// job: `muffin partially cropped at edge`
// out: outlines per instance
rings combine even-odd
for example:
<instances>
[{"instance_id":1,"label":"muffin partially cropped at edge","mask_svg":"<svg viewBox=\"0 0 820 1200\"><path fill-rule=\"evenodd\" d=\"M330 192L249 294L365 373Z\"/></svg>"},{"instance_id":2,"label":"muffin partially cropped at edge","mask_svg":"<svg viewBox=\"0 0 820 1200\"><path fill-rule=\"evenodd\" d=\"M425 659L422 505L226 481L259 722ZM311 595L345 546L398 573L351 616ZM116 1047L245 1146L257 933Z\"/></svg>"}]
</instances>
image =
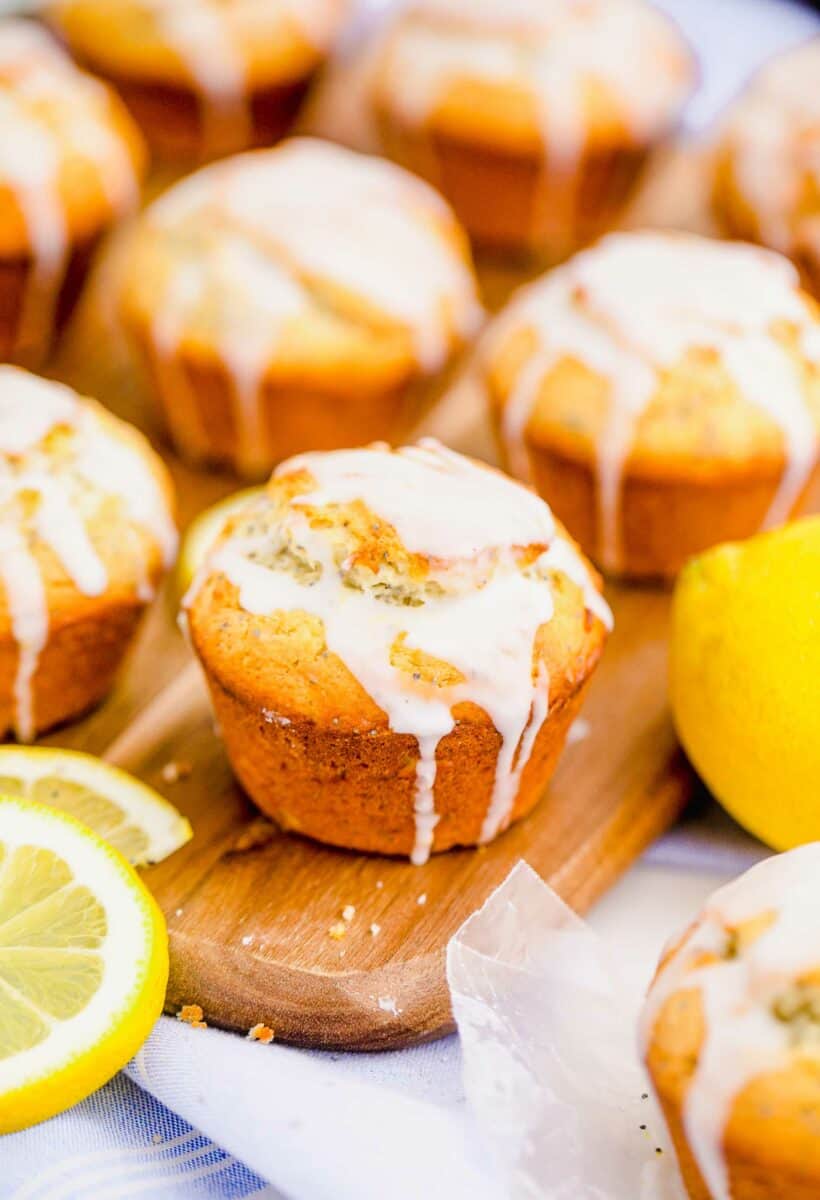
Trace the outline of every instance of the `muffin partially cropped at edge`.
<instances>
[{"instance_id":1,"label":"muffin partially cropped at edge","mask_svg":"<svg viewBox=\"0 0 820 1200\"><path fill-rule=\"evenodd\" d=\"M613 234L517 295L489 333L481 354L481 374L505 460L515 475L532 481L587 553L609 572L640 577L672 577L688 557L718 542L739 539L784 521L800 507L817 472L820 441L820 320L815 302L800 289L797 271L785 258L758 247L675 234Z\"/></svg>"},{"instance_id":2,"label":"muffin partially cropped at edge","mask_svg":"<svg viewBox=\"0 0 820 1200\"><path fill-rule=\"evenodd\" d=\"M539 497L494 470L427 441L395 451L383 445L296 457L277 469L263 497L229 522L185 599L191 641L205 668L216 714L234 771L250 796L282 826L336 845L369 852L410 855L419 864L433 851L487 841L531 809L543 792L602 650L611 617L590 570Z\"/></svg>"},{"instance_id":3,"label":"muffin partially cropped at edge","mask_svg":"<svg viewBox=\"0 0 820 1200\"><path fill-rule=\"evenodd\" d=\"M505 251L534 252L556 261L612 226L628 200L650 153L674 127L694 82L694 63L683 38L669 19L642 0L510 0L413 0L394 22L376 59L371 102L387 153L432 181L452 203L456 213L476 242Z\"/></svg>"},{"instance_id":4,"label":"muffin partially cropped at edge","mask_svg":"<svg viewBox=\"0 0 820 1200\"><path fill-rule=\"evenodd\" d=\"M0 358L36 366L46 356L79 291L93 251L103 234L125 213L136 207L144 161L143 141L121 102L108 87L77 69L50 36L33 22L0 19Z\"/></svg>"},{"instance_id":5,"label":"muffin partially cropped at edge","mask_svg":"<svg viewBox=\"0 0 820 1200\"><path fill-rule=\"evenodd\" d=\"M66 387L9 365L0 367L0 737L12 733L25 742L52 726L81 714L106 695L141 615L176 552L171 486L163 465L139 432Z\"/></svg>"},{"instance_id":6,"label":"muffin partially cropped at edge","mask_svg":"<svg viewBox=\"0 0 820 1200\"><path fill-rule=\"evenodd\" d=\"M728 235L760 242L791 257L800 269L807 287L820 297L820 73L820 36L775 57L755 76L747 89L729 110L716 150L712 205L719 223Z\"/></svg>"},{"instance_id":7,"label":"muffin partially cropped at edge","mask_svg":"<svg viewBox=\"0 0 820 1200\"><path fill-rule=\"evenodd\" d=\"M49 0L46 13L78 59L117 87L157 153L169 159L202 159L271 143L282 137L292 124L310 82L329 54L350 5L346 0L170 0Z\"/></svg>"},{"instance_id":8,"label":"muffin partially cropped at edge","mask_svg":"<svg viewBox=\"0 0 820 1200\"><path fill-rule=\"evenodd\" d=\"M814 843L764 861L714 894L692 926L664 955L641 1017L641 1041L648 1070L671 1132L690 1200L813 1200L820 1192L820 954L816 933L820 916L820 844Z\"/></svg>"},{"instance_id":9,"label":"muffin partially cropped at edge","mask_svg":"<svg viewBox=\"0 0 820 1200\"><path fill-rule=\"evenodd\" d=\"M275 463L301 450L332 448L382 438L396 442L409 431L481 317L466 239L444 202L426 184L389 163L319 141L298 138L274 150L253 152L207 167L172 188L144 214L123 270L121 310L125 325L162 406L173 442L191 460L228 465L246 476L264 477Z\"/></svg>"}]
</instances>

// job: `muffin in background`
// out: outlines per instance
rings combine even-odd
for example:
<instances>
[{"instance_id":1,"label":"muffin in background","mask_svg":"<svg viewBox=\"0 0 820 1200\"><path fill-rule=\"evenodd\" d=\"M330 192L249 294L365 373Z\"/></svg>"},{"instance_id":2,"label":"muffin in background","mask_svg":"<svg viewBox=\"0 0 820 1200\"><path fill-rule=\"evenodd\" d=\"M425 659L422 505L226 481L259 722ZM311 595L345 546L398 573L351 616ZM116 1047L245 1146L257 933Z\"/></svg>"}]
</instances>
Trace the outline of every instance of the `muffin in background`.
<instances>
[{"instance_id":1,"label":"muffin in background","mask_svg":"<svg viewBox=\"0 0 820 1200\"><path fill-rule=\"evenodd\" d=\"M587 553L608 572L637 577L672 577L689 557L719 542L736 540L785 521L799 509L817 472L820 429L820 316L816 303L800 289L797 271L785 258L758 247L677 233L612 234L517 295L485 338L480 369L504 460L514 475L532 481Z\"/></svg>"},{"instance_id":2,"label":"muffin in background","mask_svg":"<svg viewBox=\"0 0 820 1200\"><path fill-rule=\"evenodd\" d=\"M728 235L756 241L791 257L800 270L807 288L820 297L820 36L781 54L766 64L730 110L717 145L713 186L713 208L719 224Z\"/></svg>"},{"instance_id":3,"label":"muffin in background","mask_svg":"<svg viewBox=\"0 0 820 1200\"><path fill-rule=\"evenodd\" d=\"M248 477L264 477L277 461L302 450L332 448L376 439L399 440L412 426L481 317L467 241L444 201L427 185L392 164L315 140L295 139L273 150L252 152L205 168L171 189L143 215L122 272L120 308L125 325L163 409L171 437L182 454L195 461L227 465Z\"/></svg>"},{"instance_id":4,"label":"muffin in background","mask_svg":"<svg viewBox=\"0 0 820 1200\"><path fill-rule=\"evenodd\" d=\"M813 843L762 862L712 896L690 928L665 952L641 1016L641 1040L646 1064L672 1136L688 1194L694 1200L813 1200L820 1192L820 955L816 937L820 908L820 844Z\"/></svg>"},{"instance_id":5,"label":"muffin in background","mask_svg":"<svg viewBox=\"0 0 820 1200\"><path fill-rule=\"evenodd\" d=\"M66 387L9 365L0 367L0 737L13 733L19 740L30 741L40 732L83 713L103 698L132 639L139 619L176 552L171 484L163 465L139 432Z\"/></svg>"},{"instance_id":6,"label":"muffin in background","mask_svg":"<svg viewBox=\"0 0 820 1200\"><path fill-rule=\"evenodd\" d=\"M500 473L428 441L393 452L386 446L299 456L279 466L263 496L230 520L185 599L191 642L204 666L217 718L234 771L253 800L284 827L328 843L368 852L409 855L419 864L433 851L488 841L535 805L550 777L604 644L611 617L588 566L540 498Z\"/></svg>"},{"instance_id":7,"label":"muffin in background","mask_svg":"<svg viewBox=\"0 0 820 1200\"><path fill-rule=\"evenodd\" d=\"M0 358L36 366L45 359L80 290L92 253L103 234L124 214L136 207L145 151L139 133L115 93L77 68L42 27L24 20L0 19Z\"/></svg>"},{"instance_id":8,"label":"muffin in background","mask_svg":"<svg viewBox=\"0 0 820 1200\"><path fill-rule=\"evenodd\" d=\"M641 0L433 0L413 0L389 30L375 64L371 99L387 154L430 180L448 199L473 240L488 248L560 259L612 226L629 198L650 153L676 123L694 80L693 58L674 24Z\"/></svg>"},{"instance_id":9,"label":"muffin in background","mask_svg":"<svg viewBox=\"0 0 820 1200\"><path fill-rule=\"evenodd\" d=\"M350 6L347 0L154 0L51 0L47 8L48 17L80 61L116 86L157 154L167 159L200 160L274 142L289 131L310 82L327 57Z\"/></svg>"}]
</instances>

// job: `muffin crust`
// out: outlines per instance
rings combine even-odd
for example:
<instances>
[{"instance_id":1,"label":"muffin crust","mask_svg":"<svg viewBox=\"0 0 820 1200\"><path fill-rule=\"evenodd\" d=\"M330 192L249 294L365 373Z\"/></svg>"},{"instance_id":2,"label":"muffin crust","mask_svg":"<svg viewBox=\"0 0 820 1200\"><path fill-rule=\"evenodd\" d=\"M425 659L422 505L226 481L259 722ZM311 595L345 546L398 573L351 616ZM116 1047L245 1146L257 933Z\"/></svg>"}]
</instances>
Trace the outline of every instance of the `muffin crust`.
<instances>
[{"instance_id":1,"label":"muffin crust","mask_svg":"<svg viewBox=\"0 0 820 1200\"><path fill-rule=\"evenodd\" d=\"M130 641L138 619L175 552L177 539L170 512L170 484L162 465L140 434L67 388L6 365L0 371L0 737L10 732L27 742L44 729L79 714L102 698Z\"/></svg>"},{"instance_id":2,"label":"muffin crust","mask_svg":"<svg viewBox=\"0 0 820 1200\"><path fill-rule=\"evenodd\" d=\"M334 844L425 860L430 851L488 840L533 806L552 769L602 647L609 616L587 567L538 499L493 471L427 442L394 453L383 446L292 459L275 473L263 501L232 520L186 600L192 643L204 665L232 765L252 797L285 826Z\"/></svg>"},{"instance_id":3,"label":"muffin crust","mask_svg":"<svg viewBox=\"0 0 820 1200\"><path fill-rule=\"evenodd\" d=\"M797 509L817 468L820 421L820 325L815 304L800 290L797 274L787 261L759 248L671 234L614 234L518 295L487 336L481 369L503 454L515 476L533 481L583 547L608 571L639 576L673 576L688 556L713 544L782 522Z\"/></svg>"},{"instance_id":4,"label":"muffin crust","mask_svg":"<svg viewBox=\"0 0 820 1200\"><path fill-rule=\"evenodd\" d=\"M170 190L143 216L125 271L120 309L164 409L172 437L184 455L195 460L227 464L249 477L265 475L278 460L302 449L330 448L378 437L398 438L417 415L433 384L475 328L481 316L466 241L444 202L429 187L388 163L313 140L296 139L275 150L255 152L204 169Z\"/></svg>"}]
</instances>

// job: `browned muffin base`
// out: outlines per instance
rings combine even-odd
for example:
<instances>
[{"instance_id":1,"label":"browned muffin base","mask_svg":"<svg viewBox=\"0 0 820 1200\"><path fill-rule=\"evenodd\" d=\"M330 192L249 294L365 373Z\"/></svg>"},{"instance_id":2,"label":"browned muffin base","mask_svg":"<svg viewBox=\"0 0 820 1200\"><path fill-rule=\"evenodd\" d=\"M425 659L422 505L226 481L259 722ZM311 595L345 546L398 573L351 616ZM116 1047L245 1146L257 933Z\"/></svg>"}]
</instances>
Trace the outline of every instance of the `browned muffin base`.
<instances>
[{"instance_id":1,"label":"browned muffin base","mask_svg":"<svg viewBox=\"0 0 820 1200\"><path fill-rule=\"evenodd\" d=\"M418 753L416 738L381 728L357 733L343 732L307 721L278 719L274 713L263 714L258 705L229 693L205 667L215 712L234 772L253 801L284 828L330 844L371 853L409 856L415 841L414 802ZM456 728L442 740L438 748L435 802L439 820L435 830L434 852L477 843L490 800L501 738L486 716L471 705L456 708ZM555 769L569 728L583 703L590 678L588 673L575 690L559 697L539 735L523 773L510 820L515 821L526 815L536 804Z\"/></svg>"},{"instance_id":2,"label":"browned muffin base","mask_svg":"<svg viewBox=\"0 0 820 1200\"><path fill-rule=\"evenodd\" d=\"M183 357L160 361L146 340L139 338L142 358L147 365L153 393L158 399L169 435L178 452L190 462L229 468L247 479L265 479L276 464L300 452L339 449L381 440L399 444L419 420L436 396L429 380L413 380L386 392L358 388L352 379L350 392L333 394L300 386L288 387L264 383L260 400L261 437L254 442L252 462L240 462L236 403L228 370L215 362Z\"/></svg>"},{"instance_id":3,"label":"browned muffin base","mask_svg":"<svg viewBox=\"0 0 820 1200\"><path fill-rule=\"evenodd\" d=\"M646 147L618 148L590 153L564 170L537 157L499 151L446 135L411 128L382 117L380 121L381 141L387 155L430 181L445 196L473 240L490 251L538 256L554 263L595 239L615 224L639 181L650 154Z\"/></svg>"},{"instance_id":4,"label":"browned muffin base","mask_svg":"<svg viewBox=\"0 0 820 1200\"><path fill-rule=\"evenodd\" d=\"M130 645L144 607L142 603L123 601L102 603L78 619L52 625L47 644L40 656L33 684L33 715L37 734L78 717L101 702L112 688L115 675ZM14 733L15 704L13 692L19 652L15 642L8 638L0 641L0 738Z\"/></svg>"},{"instance_id":5,"label":"browned muffin base","mask_svg":"<svg viewBox=\"0 0 820 1200\"><path fill-rule=\"evenodd\" d=\"M86 63L87 68L104 77L118 92L145 136L154 155L171 161L181 157L189 162L275 143L288 133L294 122L312 80L312 76L254 91L247 98L242 108L243 117L238 124L228 109L222 122L213 108L209 117L203 99L194 89L151 81L142 81L99 70L94 64Z\"/></svg>"},{"instance_id":6,"label":"browned muffin base","mask_svg":"<svg viewBox=\"0 0 820 1200\"><path fill-rule=\"evenodd\" d=\"M760 530L774 497L779 480L759 473L733 473L714 478L670 478L642 476L625 472L620 505L621 557L617 574L636 579L672 579L689 558L717 544L746 538ZM536 490L548 501L554 512L591 559L600 565L600 524L595 473L591 465L562 455L556 450L530 446L530 458ZM820 480L820 466L817 467L792 515L799 511L815 480Z\"/></svg>"},{"instance_id":7,"label":"browned muffin base","mask_svg":"<svg viewBox=\"0 0 820 1200\"><path fill-rule=\"evenodd\" d=\"M67 262L61 266L53 278L51 295L47 298L51 309L42 320L42 337L35 343L17 347L16 342L26 296L34 270L33 260L20 258L0 260L0 361L9 361L30 367L37 367L44 362L53 346L54 339L66 325L73 311L86 278L93 255L105 230L99 230L92 236L77 242L70 249Z\"/></svg>"}]
</instances>

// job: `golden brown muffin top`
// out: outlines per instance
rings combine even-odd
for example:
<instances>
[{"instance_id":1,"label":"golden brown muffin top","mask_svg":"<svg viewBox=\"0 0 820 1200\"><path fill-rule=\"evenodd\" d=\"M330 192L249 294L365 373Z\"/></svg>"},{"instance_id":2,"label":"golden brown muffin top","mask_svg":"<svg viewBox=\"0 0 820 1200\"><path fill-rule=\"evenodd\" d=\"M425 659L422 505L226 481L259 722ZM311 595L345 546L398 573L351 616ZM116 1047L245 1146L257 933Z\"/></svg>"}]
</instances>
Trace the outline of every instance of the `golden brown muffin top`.
<instances>
[{"instance_id":1,"label":"golden brown muffin top","mask_svg":"<svg viewBox=\"0 0 820 1200\"><path fill-rule=\"evenodd\" d=\"M820 844L814 843L765 860L714 894L694 923L664 955L641 1017L641 1037L645 1055L671 1080L686 1067L681 1102L690 1147L712 1196L728 1195L724 1142L734 1108L745 1092L764 1077L780 1081L782 1070L805 1058L820 1062L820 956L814 934L820 918Z\"/></svg>"},{"instance_id":2,"label":"golden brown muffin top","mask_svg":"<svg viewBox=\"0 0 820 1200\"><path fill-rule=\"evenodd\" d=\"M118 77L191 87L207 96L238 96L252 89L297 80L314 69L325 58L349 8L349 0L202 0L66 0L50 0L48 16L80 58Z\"/></svg>"},{"instance_id":3,"label":"golden brown muffin top","mask_svg":"<svg viewBox=\"0 0 820 1200\"><path fill-rule=\"evenodd\" d=\"M415 0L393 25L380 52L375 89L375 102L409 126L424 125L452 136L522 152L548 155L558 162L577 159L585 148L654 140L674 122L692 86L694 74L691 54L674 25L643 0Z\"/></svg>"},{"instance_id":4,"label":"golden brown muffin top","mask_svg":"<svg viewBox=\"0 0 820 1200\"><path fill-rule=\"evenodd\" d=\"M125 272L122 307L126 319L163 352L186 351L222 362L234 378L247 384L264 376L282 384L310 382L324 390L344 394L352 370L361 389L379 392L417 375L437 372L476 326L481 314L466 240L445 202L428 186L394 165L316 140L296 138L275 149L240 155L199 171L171 189L144 214Z\"/></svg>"},{"instance_id":5,"label":"golden brown muffin top","mask_svg":"<svg viewBox=\"0 0 820 1200\"><path fill-rule=\"evenodd\" d=\"M396 451L379 444L365 449L301 455L279 467L263 499L232 519L188 597L193 644L224 687L288 719L305 716L321 726L365 734L385 728L418 737L423 772L435 770L435 748L457 718L491 721L502 737L503 763L484 834L491 838L508 817L519 775L554 693L556 702L575 688L598 656L609 615L589 568L540 498L493 470L428 441Z\"/></svg>"},{"instance_id":6,"label":"golden brown muffin top","mask_svg":"<svg viewBox=\"0 0 820 1200\"><path fill-rule=\"evenodd\" d=\"M719 169L731 172L731 184L751 213L762 242L786 254L809 254L820 263L820 54L820 36L773 59L754 78L752 82L730 111L718 146Z\"/></svg>"},{"instance_id":7,"label":"golden brown muffin top","mask_svg":"<svg viewBox=\"0 0 820 1200\"><path fill-rule=\"evenodd\" d=\"M105 223L137 203L139 178L145 164L141 138L120 102L108 87L77 69L43 28L23 20L4 19L0 21L0 257L34 256L43 266L61 269L69 240L93 234Z\"/></svg>"},{"instance_id":8,"label":"golden brown muffin top","mask_svg":"<svg viewBox=\"0 0 820 1200\"><path fill-rule=\"evenodd\" d=\"M147 598L164 566L170 565L176 552L176 532L171 513L171 488L164 467L140 433L66 387L11 366L0 366L0 569L5 598L0 603L0 637L29 629L38 609L71 612L85 599L126 592Z\"/></svg>"},{"instance_id":9,"label":"golden brown muffin top","mask_svg":"<svg viewBox=\"0 0 820 1200\"><path fill-rule=\"evenodd\" d=\"M800 289L796 270L786 259L757 247L678 234L640 233L611 235L519 294L486 337L482 372L513 472L528 479L530 446L545 446L592 464L612 513L624 471L647 476L711 479L751 471L781 484L770 515L771 524L786 518L816 464L820 431L820 323L817 305Z\"/></svg>"}]
</instances>

